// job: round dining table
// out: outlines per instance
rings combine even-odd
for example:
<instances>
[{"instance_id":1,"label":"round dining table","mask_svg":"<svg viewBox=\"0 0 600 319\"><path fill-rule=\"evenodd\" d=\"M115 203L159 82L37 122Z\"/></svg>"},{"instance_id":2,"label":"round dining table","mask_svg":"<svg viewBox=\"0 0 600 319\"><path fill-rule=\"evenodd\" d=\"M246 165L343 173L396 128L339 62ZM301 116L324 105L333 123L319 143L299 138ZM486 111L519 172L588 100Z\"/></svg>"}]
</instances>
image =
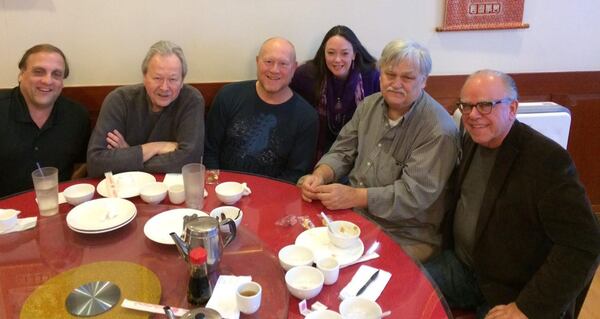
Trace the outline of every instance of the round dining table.
<instances>
[{"instance_id":1,"label":"round dining table","mask_svg":"<svg viewBox=\"0 0 600 319\"><path fill-rule=\"evenodd\" d=\"M252 193L232 205L242 210L243 218L235 239L224 250L219 270L212 275L213 283L218 275L250 276L263 287L262 304L258 312L252 315L241 314L240 318L304 318L299 309L300 300L289 294L284 281L285 272L278 262L277 254L280 249L293 243L305 229L307 218L317 227L323 226L320 214L324 210L332 219L351 221L361 228L360 238L366 250L377 240L380 244L377 252L380 257L340 269L339 278L333 285L325 285L319 295L307 301L308 307L317 301L338 312L340 291L348 284L361 265L367 265L391 273L391 278L376 301L384 311L391 311L389 318L420 318L424 319L451 318L451 314L442 296L428 277L421 264L410 257L379 226L353 210L327 210L319 201L307 202L302 200L299 188L293 184L262 176L221 170L218 182L234 181L247 184ZM159 304L189 309L195 307L187 303L188 266L174 245L162 244L149 239L144 232L144 224L155 215L171 210L186 207L184 203L177 205L170 203L168 197L156 205L147 204L138 197L129 198L135 205L137 212L135 218L125 226L108 232L96 234L84 234L70 230L65 219L74 206L67 203L59 204L59 214L48 217L40 216L35 199L35 191L31 190L0 199L0 209L15 209L21 211L19 218L38 216L37 225L32 229L0 235L0 318L24 318L25 311L32 306L44 308L46 303L32 303L27 300L46 292L44 285L62 274L101 262L125 262L142 266L159 279ZM219 201L215 192L215 184L206 184L207 195L202 211L209 213L214 208L226 205ZM88 178L59 183L59 193L72 184L85 183L96 185L103 179ZM142 281L130 291L138 292L157 288ZM49 318L56 318L51 314L57 309L35 309ZM140 312L131 310L118 315L124 318L128 313L139 319ZM147 318L165 318L164 314L144 314ZM162 181L165 175L155 174L156 181ZM96 192L93 198L103 198ZM96 274L99 281L103 271ZM96 317L102 318L112 310ZM131 296L121 296L121 300Z\"/></svg>"}]
</instances>

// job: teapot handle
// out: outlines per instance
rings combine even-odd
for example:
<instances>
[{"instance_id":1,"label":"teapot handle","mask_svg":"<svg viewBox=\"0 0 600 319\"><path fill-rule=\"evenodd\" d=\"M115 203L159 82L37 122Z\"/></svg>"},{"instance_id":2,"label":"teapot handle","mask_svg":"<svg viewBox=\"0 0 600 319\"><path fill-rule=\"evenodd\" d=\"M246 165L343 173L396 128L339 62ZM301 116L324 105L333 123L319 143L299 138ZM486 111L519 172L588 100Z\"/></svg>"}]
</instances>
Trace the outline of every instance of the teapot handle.
<instances>
[{"instance_id":1,"label":"teapot handle","mask_svg":"<svg viewBox=\"0 0 600 319\"><path fill-rule=\"evenodd\" d=\"M232 218L227 218L220 222L220 226L228 225L230 230L229 235L225 237L223 246L225 247L234 239L235 239L237 231L235 222Z\"/></svg>"}]
</instances>

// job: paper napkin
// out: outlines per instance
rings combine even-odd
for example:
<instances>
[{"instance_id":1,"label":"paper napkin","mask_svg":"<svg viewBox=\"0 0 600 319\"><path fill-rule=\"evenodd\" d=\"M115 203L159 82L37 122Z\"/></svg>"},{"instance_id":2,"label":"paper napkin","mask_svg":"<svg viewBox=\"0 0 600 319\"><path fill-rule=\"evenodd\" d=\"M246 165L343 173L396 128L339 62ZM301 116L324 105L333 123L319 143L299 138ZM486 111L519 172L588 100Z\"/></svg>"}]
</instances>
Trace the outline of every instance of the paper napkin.
<instances>
[{"instance_id":1,"label":"paper napkin","mask_svg":"<svg viewBox=\"0 0 600 319\"><path fill-rule=\"evenodd\" d=\"M351 280L340 292L339 297L343 300L350 297L354 297L360 289L378 269L366 265L362 265L353 276ZM360 296L373 301L376 301L391 278L391 273L380 269L379 274L375 280L371 282Z\"/></svg>"},{"instance_id":2,"label":"paper napkin","mask_svg":"<svg viewBox=\"0 0 600 319\"><path fill-rule=\"evenodd\" d=\"M253 278L250 276L239 276L221 275L216 282L212 295L206 306L208 308L218 311L222 318L231 319L238 319L240 315L237 305L236 295L236 291L239 285L246 282L250 282Z\"/></svg>"}]
</instances>

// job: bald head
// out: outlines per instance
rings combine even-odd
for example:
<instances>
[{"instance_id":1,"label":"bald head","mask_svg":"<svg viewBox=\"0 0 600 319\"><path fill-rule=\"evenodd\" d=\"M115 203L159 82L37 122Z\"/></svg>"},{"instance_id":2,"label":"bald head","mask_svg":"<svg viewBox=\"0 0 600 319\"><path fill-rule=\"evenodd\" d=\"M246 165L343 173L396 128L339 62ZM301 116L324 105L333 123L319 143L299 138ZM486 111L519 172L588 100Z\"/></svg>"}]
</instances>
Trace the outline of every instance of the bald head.
<instances>
[{"instance_id":1,"label":"bald head","mask_svg":"<svg viewBox=\"0 0 600 319\"><path fill-rule=\"evenodd\" d=\"M293 93L289 86L297 65L295 51L293 44L285 38L274 37L266 40L262 45L256 58L257 68L257 92L260 98L264 101L273 104L279 104L287 100L292 97Z\"/></svg>"},{"instance_id":2,"label":"bald head","mask_svg":"<svg viewBox=\"0 0 600 319\"><path fill-rule=\"evenodd\" d=\"M518 105L516 87L511 77L504 73L492 70L482 70L474 73L468 77L462 88L460 99L463 113L462 118L464 126L469 133L474 142L488 148L496 148L500 146L509 132L516 117Z\"/></svg>"},{"instance_id":3,"label":"bald head","mask_svg":"<svg viewBox=\"0 0 600 319\"><path fill-rule=\"evenodd\" d=\"M263 42L259 51L258 57L261 57L273 50L278 50L288 54L289 60L292 62L296 62L296 57L295 48L293 44L288 40L284 38L278 37L272 37Z\"/></svg>"},{"instance_id":4,"label":"bald head","mask_svg":"<svg viewBox=\"0 0 600 319\"><path fill-rule=\"evenodd\" d=\"M487 69L483 69L475 72L468 77L465 82L461 90L461 94L467 86L472 85L474 81L478 83L498 81L506 93L506 97L507 97L513 100L518 100L518 94L516 85L513 79L507 74L503 72L494 70Z\"/></svg>"}]
</instances>

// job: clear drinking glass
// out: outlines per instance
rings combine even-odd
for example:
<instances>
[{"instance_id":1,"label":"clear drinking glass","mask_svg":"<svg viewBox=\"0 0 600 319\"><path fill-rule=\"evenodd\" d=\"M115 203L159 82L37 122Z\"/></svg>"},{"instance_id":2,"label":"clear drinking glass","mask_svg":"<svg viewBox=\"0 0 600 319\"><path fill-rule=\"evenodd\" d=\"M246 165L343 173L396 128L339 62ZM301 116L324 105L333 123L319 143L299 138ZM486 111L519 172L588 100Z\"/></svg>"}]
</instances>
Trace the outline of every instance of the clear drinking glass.
<instances>
[{"instance_id":1,"label":"clear drinking glass","mask_svg":"<svg viewBox=\"0 0 600 319\"><path fill-rule=\"evenodd\" d=\"M203 208L204 200L204 194L205 174L206 170L204 165L199 163L192 163L182 166L182 174L184 183L185 193L185 198L186 206L190 208L199 209Z\"/></svg>"},{"instance_id":2,"label":"clear drinking glass","mask_svg":"<svg viewBox=\"0 0 600 319\"><path fill-rule=\"evenodd\" d=\"M32 178L36 194L39 211L41 216L50 216L55 215L59 212L58 205L58 169L54 167L44 167L36 169L32 173Z\"/></svg>"}]
</instances>

